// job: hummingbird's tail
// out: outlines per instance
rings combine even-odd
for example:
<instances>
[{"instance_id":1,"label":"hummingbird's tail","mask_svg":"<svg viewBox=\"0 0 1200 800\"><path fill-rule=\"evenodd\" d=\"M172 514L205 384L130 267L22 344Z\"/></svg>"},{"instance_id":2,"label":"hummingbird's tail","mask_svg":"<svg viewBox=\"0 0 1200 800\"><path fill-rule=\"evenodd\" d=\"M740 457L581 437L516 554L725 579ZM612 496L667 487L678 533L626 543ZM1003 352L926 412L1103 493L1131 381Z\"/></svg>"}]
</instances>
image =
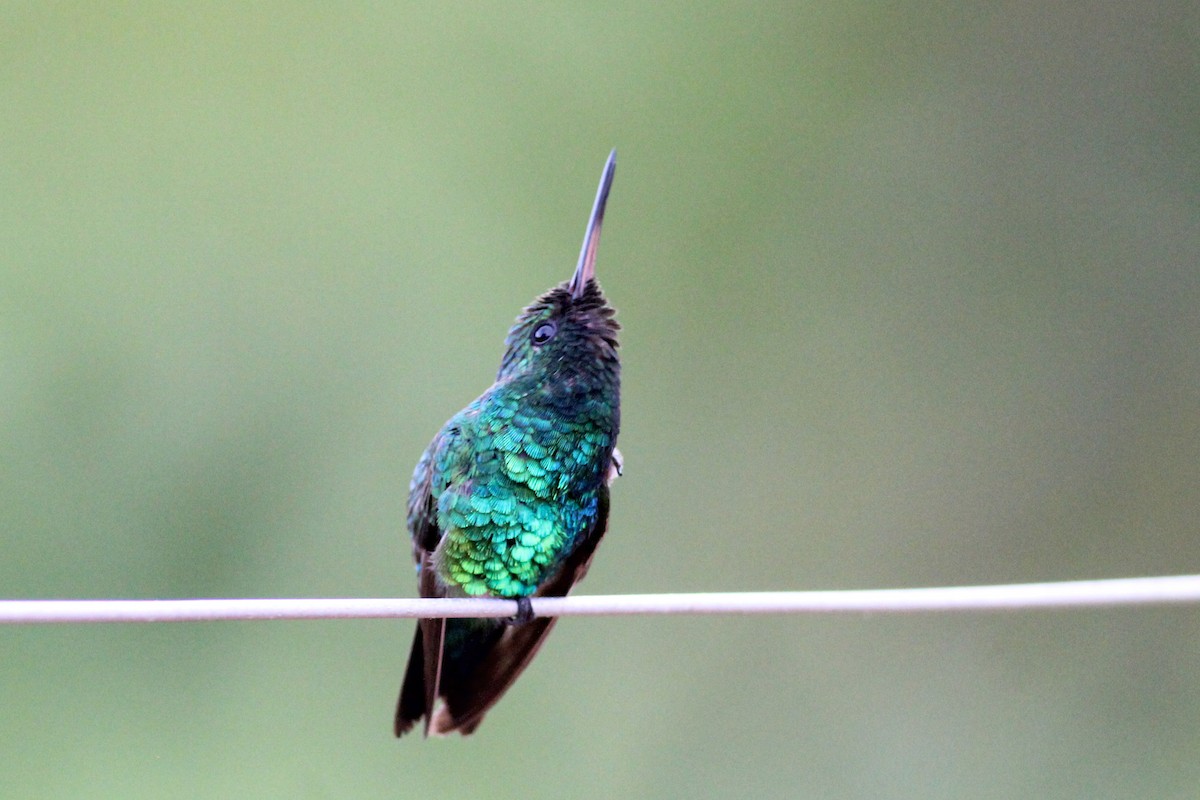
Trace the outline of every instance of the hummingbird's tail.
<instances>
[{"instance_id":1,"label":"hummingbird's tail","mask_svg":"<svg viewBox=\"0 0 1200 800\"><path fill-rule=\"evenodd\" d=\"M429 734L440 735L456 731L464 735L471 733L482 721L485 714L506 692L536 654L556 620L552 618L538 618L514 625L488 620L489 625L475 628L468 636L465 648L444 661L439 692L444 701L433 713L429 723Z\"/></svg>"},{"instance_id":2,"label":"hummingbird's tail","mask_svg":"<svg viewBox=\"0 0 1200 800\"><path fill-rule=\"evenodd\" d=\"M422 628L418 625L415 634L397 708L394 726L395 735L399 737L408 732L426 713L427 700L426 695L423 637Z\"/></svg>"},{"instance_id":3,"label":"hummingbird's tail","mask_svg":"<svg viewBox=\"0 0 1200 800\"><path fill-rule=\"evenodd\" d=\"M510 687L536 653L554 623L553 619L541 618L517 625L486 619L420 620L400 694L394 725L395 735L401 736L411 730L420 719L425 718L425 734L439 736L454 732L466 735L473 732L488 711Z\"/></svg>"}]
</instances>

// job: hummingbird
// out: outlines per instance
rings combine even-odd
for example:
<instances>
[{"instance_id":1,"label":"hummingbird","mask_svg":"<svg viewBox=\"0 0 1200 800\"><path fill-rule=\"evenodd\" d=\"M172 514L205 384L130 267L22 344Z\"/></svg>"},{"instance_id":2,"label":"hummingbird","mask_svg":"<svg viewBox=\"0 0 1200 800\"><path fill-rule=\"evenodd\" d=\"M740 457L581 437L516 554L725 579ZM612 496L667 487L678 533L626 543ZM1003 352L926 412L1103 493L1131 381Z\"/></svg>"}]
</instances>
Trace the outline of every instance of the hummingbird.
<instances>
[{"instance_id":1,"label":"hummingbird","mask_svg":"<svg viewBox=\"0 0 1200 800\"><path fill-rule=\"evenodd\" d=\"M543 294L523 310L508 333L496 380L485 392L446 422L418 461L410 483L407 520L421 597L486 597L518 600L518 613L513 619L419 619L398 703L393 731L401 737L423 718L425 735L471 734L534 657L556 620L533 617L529 597L566 595L584 576L607 526L610 484L621 473L622 459L616 445L619 429L620 364L617 349L619 324L595 277L595 260L605 208L615 171L615 149L605 164L573 277Z\"/></svg>"}]
</instances>

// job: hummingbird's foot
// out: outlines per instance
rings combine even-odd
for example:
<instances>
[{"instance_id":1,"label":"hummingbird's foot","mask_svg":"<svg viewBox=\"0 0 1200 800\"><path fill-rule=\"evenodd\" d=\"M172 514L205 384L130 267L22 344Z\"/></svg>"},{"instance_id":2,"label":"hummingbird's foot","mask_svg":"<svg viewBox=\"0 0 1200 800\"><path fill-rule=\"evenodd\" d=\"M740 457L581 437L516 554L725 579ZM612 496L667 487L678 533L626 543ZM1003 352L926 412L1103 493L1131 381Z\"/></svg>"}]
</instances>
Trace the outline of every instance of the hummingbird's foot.
<instances>
[{"instance_id":1,"label":"hummingbird's foot","mask_svg":"<svg viewBox=\"0 0 1200 800\"><path fill-rule=\"evenodd\" d=\"M531 621L535 617L529 597L519 597L515 598L518 605L518 611L515 616L503 619L505 623L511 625L522 625Z\"/></svg>"},{"instance_id":2,"label":"hummingbird's foot","mask_svg":"<svg viewBox=\"0 0 1200 800\"><path fill-rule=\"evenodd\" d=\"M623 467L624 461L623 456L618 449L614 448L613 450L608 472L606 478L607 485L611 486L614 481L623 474Z\"/></svg>"}]
</instances>

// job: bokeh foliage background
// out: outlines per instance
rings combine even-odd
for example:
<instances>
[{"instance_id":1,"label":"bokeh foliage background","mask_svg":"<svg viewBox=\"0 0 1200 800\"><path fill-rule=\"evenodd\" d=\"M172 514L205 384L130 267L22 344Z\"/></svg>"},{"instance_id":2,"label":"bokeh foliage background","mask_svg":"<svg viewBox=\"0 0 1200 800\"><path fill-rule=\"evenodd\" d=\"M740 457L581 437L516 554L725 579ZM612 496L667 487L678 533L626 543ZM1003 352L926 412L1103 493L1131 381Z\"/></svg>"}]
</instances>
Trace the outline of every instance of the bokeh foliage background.
<instances>
[{"instance_id":1,"label":"bokeh foliage background","mask_svg":"<svg viewBox=\"0 0 1200 800\"><path fill-rule=\"evenodd\" d=\"M409 471L436 428L491 381L506 327L524 302L570 273L602 160L614 144L621 157L598 264L624 325L624 477L615 488L611 532L584 588L587 593L899 586L1120 576L1200 571L1200 15L1197 4L1013 4L500 4L5 4L0 16L0 589L2 597L409 596L415 588L400 525ZM5 797L186 798L618 797L1193 798L1200 775L1200 625L1195 608L936 617L569 620L473 739L394 742L388 728L412 623L376 621L0 629L0 765Z\"/></svg>"}]
</instances>

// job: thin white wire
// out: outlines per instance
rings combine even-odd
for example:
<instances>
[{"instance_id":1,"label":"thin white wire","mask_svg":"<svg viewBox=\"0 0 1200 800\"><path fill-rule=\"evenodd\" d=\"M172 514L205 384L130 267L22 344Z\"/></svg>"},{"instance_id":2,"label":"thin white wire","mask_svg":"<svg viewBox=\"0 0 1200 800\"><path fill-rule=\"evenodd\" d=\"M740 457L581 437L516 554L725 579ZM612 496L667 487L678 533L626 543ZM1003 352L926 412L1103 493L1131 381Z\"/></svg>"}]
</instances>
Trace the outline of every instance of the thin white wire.
<instances>
[{"instance_id":1,"label":"thin white wire","mask_svg":"<svg viewBox=\"0 0 1200 800\"><path fill-rule=\"evenodd\" d=\"M868 590L620 595L532 599L531 606L537 616L664 614L746 614L893 613L1012 610L1188 604L1200 603L1200 575L1171 576L1021 584ZM515 601L491 599L191 599L181 600L0 600L0 624L131 622L181 622L188 621L451 617L510 617L518 610Z\"/></svg>"}]
</instances>

